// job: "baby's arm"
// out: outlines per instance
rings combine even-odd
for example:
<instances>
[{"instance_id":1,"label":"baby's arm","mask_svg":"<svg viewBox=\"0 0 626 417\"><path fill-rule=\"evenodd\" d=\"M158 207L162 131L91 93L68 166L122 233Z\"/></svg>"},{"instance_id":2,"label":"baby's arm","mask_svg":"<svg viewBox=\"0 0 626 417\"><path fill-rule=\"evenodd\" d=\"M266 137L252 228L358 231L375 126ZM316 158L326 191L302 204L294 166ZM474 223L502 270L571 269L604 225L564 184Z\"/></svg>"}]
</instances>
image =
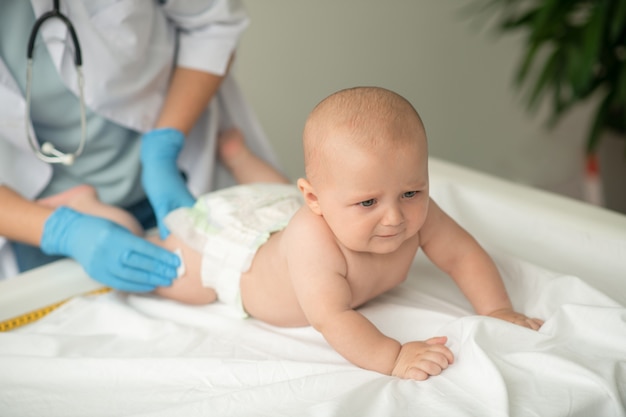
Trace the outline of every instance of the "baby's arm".
<instances>
[{"instance_id":1,"label":"baby's arm","mask_svg":"<svg viewBox=\"0 0 626 417\"><path fill-rule=\"evenodd\" d=\"M319 331L334 349L352 363L363 368L398 377L423 380L432 375L438 375L453 362L453 354L445 345L447 339L443 337L433 338L423 342L416 341L402 345L397 341L384 335L364 316L350 307L351 291L345 279L339 276L318 276L312 285L308 285L304 292L298 292L300 302L311 325Z\"/></svg>"},{"instance_id":2,"label":"baby's arm","mask_svg":"<svg viewBox=\"0 0 626 417\"><path fill-rule=\"evenodd\" d=\"M353 309L353 291L346 278L347 269L344 258L333 239L320 233L320 228L310 227L299 228L291 222L287 233L292 233L296 227L295 237L288 246L289 271L299 303L309 323L320 332L334 349L352 363L363 368L404 378L425 379L430 375L437 375L453 361L453 355L445 345L445 338L436 338L423 342L413 342L402 345L397 341L384 335L364 316ZM300 238L308 235L307 239Z\"/></svg>"},{"instance_id":3,"label":"baby's arm","mask_svg":"<svg viewBox=\"0 0 626 417\"><path fill-rule=\"evenodd\" d=\"M420 233L420 240L422 248L431 261L452 277L474 308L477 314L499 318L526 327L537 329L543 324L542 320L531 318L514 311L497 267L491 258L472 236L463 229L431 200L427 219Z\"/></svg>"}]
</instances>

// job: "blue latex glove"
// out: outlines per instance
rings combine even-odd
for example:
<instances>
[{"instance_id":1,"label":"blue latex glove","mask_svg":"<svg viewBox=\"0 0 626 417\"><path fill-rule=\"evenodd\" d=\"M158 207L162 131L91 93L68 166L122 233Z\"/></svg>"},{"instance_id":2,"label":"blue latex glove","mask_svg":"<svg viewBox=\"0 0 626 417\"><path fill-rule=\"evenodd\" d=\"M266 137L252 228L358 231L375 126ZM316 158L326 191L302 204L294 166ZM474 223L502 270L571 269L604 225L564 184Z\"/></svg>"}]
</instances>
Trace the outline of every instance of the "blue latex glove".
<instances>
[{"instance_id":1,"label":"blue latex glove","mask_svg":"<svg viewBox=\"0 0 626 417\"><path fill-rule=\"evenodd\" d=\"M180 207L190 207L195 203L195 199L189 191L183 177L176 164L177 158L184 144L184 136L180 131L170 128L152 130L143 135L141 146L142 178L142 183L148 198L154 210L161 239L165 239L169 232L164 224L163 220L169 212Z\"/></svg>"},{"instance_id":2,"label":"blue latex glove","mask_svg":"<svg viewBox=\"0 0 626 417\"><path fill-rule=\"evenodd\" d=\"M41 242L41 250L48 255L62 255L75 259L91 277L106 285L123 291L142 292L152 291L157 286L169 286L177 274L177 267L181 264L178 256L141 238L134 235L124 228L106 219L79 213L67 207L60 207L54 211L46 221Z\"/></svg>"}]
</instances>

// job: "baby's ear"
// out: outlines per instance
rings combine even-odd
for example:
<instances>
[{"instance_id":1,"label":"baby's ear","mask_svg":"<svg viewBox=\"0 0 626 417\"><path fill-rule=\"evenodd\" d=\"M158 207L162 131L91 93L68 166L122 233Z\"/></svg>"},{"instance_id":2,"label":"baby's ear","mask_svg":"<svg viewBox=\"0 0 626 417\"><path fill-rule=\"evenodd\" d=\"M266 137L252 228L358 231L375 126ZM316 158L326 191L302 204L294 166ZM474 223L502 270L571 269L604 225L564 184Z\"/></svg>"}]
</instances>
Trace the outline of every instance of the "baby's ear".
<instances>
[{"instance_id":1,"label":"baby's ear","mask_svg":"<svg viewBox=\"0 0 626 417\"><path fill-rule=\"evenodd\" d=\"M310 209L316 214L321 216L321 210L319 206L318 198L313 187L308 180L300 177L297 181L297 185L303 197L305 202Z\"/></svg>"}]
</instances>

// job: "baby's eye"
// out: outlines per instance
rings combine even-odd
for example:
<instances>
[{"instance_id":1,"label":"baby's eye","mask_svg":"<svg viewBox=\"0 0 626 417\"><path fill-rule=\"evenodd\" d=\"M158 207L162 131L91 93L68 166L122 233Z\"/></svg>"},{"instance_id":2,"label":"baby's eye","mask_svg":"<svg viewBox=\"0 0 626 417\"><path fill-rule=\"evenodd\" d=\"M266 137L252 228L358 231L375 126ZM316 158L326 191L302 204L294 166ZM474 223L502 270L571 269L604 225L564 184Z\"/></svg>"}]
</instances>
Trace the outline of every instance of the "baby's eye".
<instances>
[{"instance_id":1,"label":"baby's eye","mask_svg":"<svg viewBox=\"0 0 626 417\"><path fill-rule=\"evenodd\" d=\"M375 202L375 200L373 199L368 199L370 200L361 201L363 202L359 203L361 206L366 207L371 207Z\"/></svg>"},{"instance_id":2,"label":"baby's eye","mask_svg":"<svg viewBox=\"0 0 626 417\"><path fill-rule=\"evenodd\" d=\"M408 191L410 192L405 192L403 195L404 198L410 198L414 197L417 193L417 191Z\"/></svg>"}]
</instances>

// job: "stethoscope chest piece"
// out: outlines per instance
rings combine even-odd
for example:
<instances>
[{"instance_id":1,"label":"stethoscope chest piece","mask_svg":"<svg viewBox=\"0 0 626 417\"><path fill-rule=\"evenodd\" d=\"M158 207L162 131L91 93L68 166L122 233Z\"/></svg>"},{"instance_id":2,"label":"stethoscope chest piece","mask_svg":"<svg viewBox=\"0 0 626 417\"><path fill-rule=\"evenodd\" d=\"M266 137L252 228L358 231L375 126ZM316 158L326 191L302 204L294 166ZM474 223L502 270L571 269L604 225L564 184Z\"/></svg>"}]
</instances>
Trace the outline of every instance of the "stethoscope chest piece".
<instances>
[{"instance_id":1,"label":"stethoscope chest piece","mask_svg":"<svg viewBox=\"0 0 626 417\"><path fill-rule=\"evenodd\" d=\"M84 80L82 70L82 55L80 46L77 35L72 23L67 16L61 13L59 9L59 0L53 0L53 9L45 13L36 20L30 34L27 50L26 91L26 113L25 124L28 141L33 151L40 160L49 163L58 163L66 165L72 165L77 157L81 155L84 149L86 141L86 110L84 100ZM49 142L45 142L40 146L36 139L31 135L31 100L32 78L33 58L36 38L40 28L45 21L56 18L63 22L67 29L74 45L74 58L78 87L78 94L80 110L81 126L81 136L79 144L76 150L72 153L65 153L55 148L53 144Z\"/></svg>"}]
</instances>

